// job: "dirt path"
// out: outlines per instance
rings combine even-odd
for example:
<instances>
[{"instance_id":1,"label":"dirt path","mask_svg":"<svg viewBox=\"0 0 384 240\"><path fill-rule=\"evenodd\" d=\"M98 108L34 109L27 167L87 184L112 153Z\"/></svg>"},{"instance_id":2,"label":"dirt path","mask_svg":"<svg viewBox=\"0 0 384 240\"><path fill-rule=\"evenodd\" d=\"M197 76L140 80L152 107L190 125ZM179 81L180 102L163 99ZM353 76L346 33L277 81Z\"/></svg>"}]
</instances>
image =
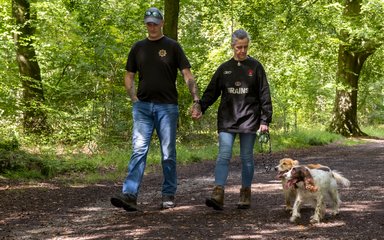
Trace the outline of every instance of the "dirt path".
<instances>
[{"instance_id":1,"label":"dirt path","mask_svg":"<svg viewBox=\"0 0 384 240\"><path fill-rule=\"evenodd\" d=\"M179 166L179 184L177 200L178 207L163 211L159 210L161 176L160 171L145 176L139 200L142 211L134 213L128 213L122 210L113 208L110 204L109 197L121 189L121 183L102 183L89 186L67 186L52 182L33 184L17 184L0 179L0 239L125 239L350 239L384 239L384 181L382 172L384 168L384 141L370 141L365 144L348 147L335 144L307 149L272 154L271 159L276 163L281 158L286 156L298 159L303 163L315 162L330 166L339 171L351 181L351 189L340 189L342 202L340 215L333 217L327 214L325 221L314 225L308 224L312 210L308 208L302 209L302 218L299 224L289 223L289 214L283 210L283 197L280 183L274 179L276 173L273 171L266 173L259 164L256 170L254 183L252 187L253 195L252 208L248 210L236 210L240 178L240 163L238 159L233 159L227 188L224 211L214 211L204 205L205 197L209 196L212 188L214 161L207 161L186 166Z\"/></svg>"}]
</instances>

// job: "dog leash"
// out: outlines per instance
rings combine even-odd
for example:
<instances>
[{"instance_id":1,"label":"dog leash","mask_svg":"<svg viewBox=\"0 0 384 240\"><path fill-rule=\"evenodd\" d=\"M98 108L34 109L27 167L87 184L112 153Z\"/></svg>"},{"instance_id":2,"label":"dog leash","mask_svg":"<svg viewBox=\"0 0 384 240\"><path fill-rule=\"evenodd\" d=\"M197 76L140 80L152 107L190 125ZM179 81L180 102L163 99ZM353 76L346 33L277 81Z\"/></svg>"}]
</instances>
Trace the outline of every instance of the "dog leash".
<instances>
[{"instance_id":1,"label":"dog leash","mask_svg":"<svg viewBox=\"0 0 384 240\"><path fill-rule=\"evenodd\" d=\"M272 152L270 135L269 132L263 132L257 131L257 135L259 146L260 144L259 150L259 154L261 158L262 162L263 165L266 172L267 173L269 173L273 166L271 159L271 152Z\"/></svg>"}]
</instances>

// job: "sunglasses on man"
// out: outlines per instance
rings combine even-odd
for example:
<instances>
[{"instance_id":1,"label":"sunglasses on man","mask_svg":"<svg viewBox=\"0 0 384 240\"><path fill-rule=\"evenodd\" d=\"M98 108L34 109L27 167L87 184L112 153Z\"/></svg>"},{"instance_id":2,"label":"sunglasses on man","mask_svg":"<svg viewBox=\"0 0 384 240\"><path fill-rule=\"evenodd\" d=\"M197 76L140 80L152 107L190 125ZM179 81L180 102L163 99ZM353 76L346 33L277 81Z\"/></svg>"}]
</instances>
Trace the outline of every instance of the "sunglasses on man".
<instances>
[{"instance_id":1,"label":"sunglasses on man","mask_svg":"<svg viewBox=\"0 0 384 240\"><path fill-rule=\"evenodd\" d=\"M145 16L152 16L158 18L162 18L162 16L159 12L153 11L154 12L150 11L146 11L145 14Z\"/></svg>"}]
</instances>

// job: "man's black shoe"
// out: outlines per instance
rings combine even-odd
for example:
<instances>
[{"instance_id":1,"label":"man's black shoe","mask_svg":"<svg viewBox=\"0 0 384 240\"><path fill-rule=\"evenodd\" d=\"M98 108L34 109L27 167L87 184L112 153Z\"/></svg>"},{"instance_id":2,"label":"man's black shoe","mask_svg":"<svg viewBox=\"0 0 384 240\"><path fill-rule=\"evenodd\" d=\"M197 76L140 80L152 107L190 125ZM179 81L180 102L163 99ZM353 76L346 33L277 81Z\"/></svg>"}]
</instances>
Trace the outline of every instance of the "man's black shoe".
<instances>
[{"instance_id":1,"label":"man's black shoe","mask_svg":"<svg viewBox=\"0 0 384 240\"><path fill-rule=\"evenodd\" d=\"M205 204L206 202L206 206L211 207L215 210L223 210L223 205L216 201L215 199L211 198L207 198Z\"/></svg>"},{"instance_id":2,"label":"man's black shoe","mask_svg":"<svg viewBox=\"0 0 384 240\"><path fill-rule=\"evenodd\" d=\"M125 210L129 212L137 211L138 210L137 205L137 199L128 195L120 194L118 195L116 195L110 199L112 205L118 208L122 208Z\"/></svg>"}]
</instances>

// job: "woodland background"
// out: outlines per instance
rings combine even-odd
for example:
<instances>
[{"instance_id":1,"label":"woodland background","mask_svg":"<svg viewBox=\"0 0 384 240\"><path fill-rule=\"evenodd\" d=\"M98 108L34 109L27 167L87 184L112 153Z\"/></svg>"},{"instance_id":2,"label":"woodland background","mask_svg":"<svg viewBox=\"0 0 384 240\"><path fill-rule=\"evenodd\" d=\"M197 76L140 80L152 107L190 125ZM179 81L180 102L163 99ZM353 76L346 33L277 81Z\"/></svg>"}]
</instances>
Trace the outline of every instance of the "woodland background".
<instances>
[{"instance_id":1,"label":"woodland background","mask_svg":"<svg viewBox=\"0 0 384 240\"><path fill-rule=\"evenodd\" d=\"M271 88L274 108L272 130L287 132L300 128L322 129L345 136L358 136L365 135L360 126L372 126L384 124L384 91L383 87L384 71L384 0L219 0L141 1L97 0L0 0L0 142L7 148L18 147L21 139L34 143L53 142L65 145L84 144L125 144L130 141L132 120L131 115L131 105L123 85L124 68L128 53L133 43L147 36L142 16L147 7L156 6L165 13L165 34L176 38L181 44L192 65L192 70L202 91L204 90L217 67L232 56L230 45L230 35L236 29L243 28L249 32L252 40L248 53L259 60L265 67ZM180 111L179 134L180 141L196 134L214 134L216 130L216 106L211 107L200 122L191 121L189 110L192 100L180 75L178 81Z\"/></svg>"}]
</instances>

